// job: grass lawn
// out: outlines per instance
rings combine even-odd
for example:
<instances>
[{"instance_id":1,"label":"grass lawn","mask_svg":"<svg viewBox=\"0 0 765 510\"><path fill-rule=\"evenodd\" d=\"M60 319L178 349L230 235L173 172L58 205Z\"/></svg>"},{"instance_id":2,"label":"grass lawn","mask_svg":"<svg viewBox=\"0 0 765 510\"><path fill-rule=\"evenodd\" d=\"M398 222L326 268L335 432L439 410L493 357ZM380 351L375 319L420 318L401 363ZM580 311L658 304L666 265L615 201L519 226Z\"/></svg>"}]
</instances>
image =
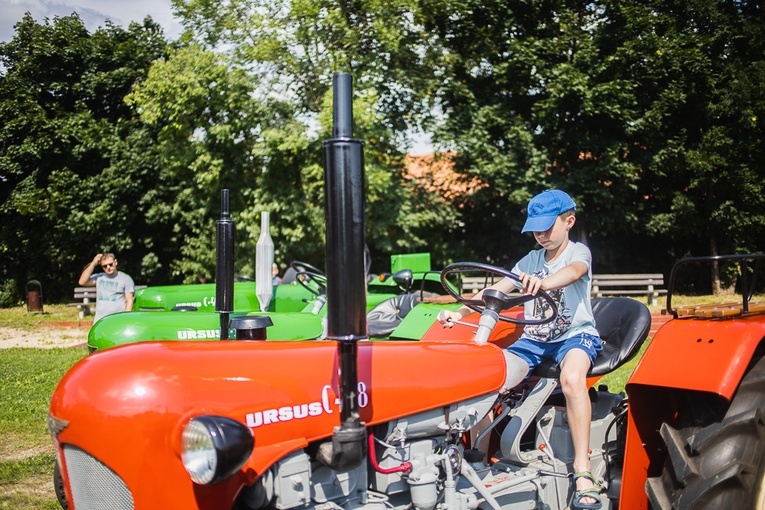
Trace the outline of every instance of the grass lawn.
<instances>
[{"instance_id":1,"label":"grass lawn","mask_svg":"<svg viewBox=\"0 0 765 510\"><path fill-rule=\"evenodd\" d=\"M51 396L59 380L70 367L87 354L87 348L41 349L16 348L3 350L0 354L0 451L0 509L59 509L53 490L52 477L54 462L54 451L46 425L47 413Z\"/></svg>"},{"instance_id":2,"label":"grass lawn","mask_svg":"<svg viewBox=\"0 0 765 510\"><path fill-rule=\"evenodd\" d=\"M25 306L0 309L0 327L10 327L27 330L32 330L37 327L43 325L50 325L54 323L78 323L80 320L78 316L78 310L74 307L60 305L44 305L44 312L40 313L36 312L32 313L28 313ZM92 316L87 318L92 323Z\"/></svg>"},{"instance_id":3,"label":"grass lawn","mask_svg":"<svg viewBox=\"0 0 765 510\"><path fill-rule=\"evenodd\" d=\"M0 510L55 509L60 508L54 494L52 480L54 462L54 452L46 424L47 414L50 398L58 382L67 370L77 361L87 355L87 348L39 349L15 348L0 350ZM45 314L27 314L25 307L0 310L0 327L12 327L30 330L45 323L77 321L77 309L62 305L45 306Z\"/></svg>"},{"instance_id":4,"label":"grass lawn","mask_svg":"<svg viewBox=\"0 0 765 510\"><path fill-rule=\"evenodd\" d=\"M607 385L611 393L619 393L623 391L627 382L634 371L638 363L650 342L650 338L643 343L639 352L634 358L617 369L617 370L606 375L598 382L598 385L603 384Z\"/></svg>"}]
</instances>

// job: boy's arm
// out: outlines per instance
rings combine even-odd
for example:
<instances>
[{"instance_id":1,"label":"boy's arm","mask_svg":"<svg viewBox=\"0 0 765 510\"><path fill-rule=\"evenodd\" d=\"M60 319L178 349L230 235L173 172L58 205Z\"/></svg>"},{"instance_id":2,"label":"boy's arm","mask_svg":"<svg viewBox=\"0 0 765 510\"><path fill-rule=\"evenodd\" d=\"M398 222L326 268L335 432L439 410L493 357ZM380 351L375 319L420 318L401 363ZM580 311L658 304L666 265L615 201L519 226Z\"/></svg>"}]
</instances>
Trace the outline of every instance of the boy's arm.
<instances>
[{"instance_id":1,"label":"boy's arm","mask_svg":"<svg viewBox=\"0 0 765 510\"><path fill-rule=\"evenodd\" d=\"M528 294L535 295L540 289L546 291L553 290L568 286L582 277L589 271L586 263L581 261L574 261L551 275L544 279L523 273L520 276L523 285L522 292Z\"/></svg>"}]
</instances>

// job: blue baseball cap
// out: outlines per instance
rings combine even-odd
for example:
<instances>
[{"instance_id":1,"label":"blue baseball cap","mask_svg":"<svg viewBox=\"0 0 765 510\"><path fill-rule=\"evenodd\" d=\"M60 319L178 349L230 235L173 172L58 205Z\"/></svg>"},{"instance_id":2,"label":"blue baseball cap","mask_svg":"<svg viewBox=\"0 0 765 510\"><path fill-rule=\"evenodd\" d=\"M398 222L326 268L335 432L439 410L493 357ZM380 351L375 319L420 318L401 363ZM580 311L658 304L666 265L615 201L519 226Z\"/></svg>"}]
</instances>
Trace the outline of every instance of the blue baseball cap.
<instances>
[{"instance_id":1,"label":"blue baseball cap","mask_svg":"<svg viewBox=\"0 0 765 510\"><path fill-rule=\"evenodd\" d=\"M522 229L522 233L529 232L544 232L552 227L558 215L562 213L576 208L576 204L567 193L559 190L547 190L532 198L527 207L527 219Z\"/></svg>"}]
</instances>

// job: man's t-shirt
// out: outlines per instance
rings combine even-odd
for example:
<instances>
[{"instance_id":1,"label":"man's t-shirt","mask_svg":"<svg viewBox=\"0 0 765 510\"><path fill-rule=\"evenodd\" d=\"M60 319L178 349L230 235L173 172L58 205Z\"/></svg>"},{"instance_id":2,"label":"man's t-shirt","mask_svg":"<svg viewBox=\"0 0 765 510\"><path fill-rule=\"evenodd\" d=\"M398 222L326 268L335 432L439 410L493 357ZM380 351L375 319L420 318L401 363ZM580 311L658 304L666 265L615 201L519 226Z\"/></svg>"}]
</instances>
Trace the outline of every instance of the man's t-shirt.
<instances>
[{"instance_id":1,"label":"man's t-shirt","mask_svg":"<svg viewBox=\"0 0 765 510\"><path fill-rule=\"evenodd\" d=\"M543 279L575 261L583 262L588 269L586 274L568 286L548 292L558 308L558 315L554 321L543 324L524 326L524 336L540 342L558 342L578 334L584 333L598 335L590 301L591 279L591 253L586 245L570 241L561 255L550 264L545 261L545 249L534 250L520 260L512 270L514 274L526 273ZM533 318L549 317L551 307L547 301L542 299L535 299L524 304L526 317ZM522 287L520 283L510 280L518 288Z\"/></svg>"},{"instance_id":2,"label":"man's t-shirt","mask_svg":"<svg viewBox=\"0 0 765 510\"><path fill-rule=\"evenodd\" d=\"M108 315L126 310L126 300L125 293L135 293L134 282L130 276L119 271L112 277L107 276L106 273L99 273L93 276L96 280L96 292L97 296L95 317L94 322L107 315Z\"/></svg>"}]
</instances>

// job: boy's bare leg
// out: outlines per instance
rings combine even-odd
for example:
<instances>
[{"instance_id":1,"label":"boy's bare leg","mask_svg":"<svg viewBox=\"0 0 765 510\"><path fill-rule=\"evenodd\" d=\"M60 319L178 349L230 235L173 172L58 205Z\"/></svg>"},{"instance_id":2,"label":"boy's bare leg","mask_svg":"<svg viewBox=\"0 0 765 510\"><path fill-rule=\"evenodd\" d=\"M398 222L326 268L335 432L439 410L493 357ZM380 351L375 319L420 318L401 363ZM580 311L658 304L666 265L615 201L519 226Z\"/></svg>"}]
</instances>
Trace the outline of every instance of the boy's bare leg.
<instances>
[{"instance_id":1,"label":"boy's bare leg","mask_svg":"<svg viewBox=\"0 0 765 510\"><path fill-rule=\"evenodd\" d=\"M571 432L575 455L574 462L574 472L590 471L589 450L589 444L591 420L591 407L586 380L586 375L591 365L590 359L586 352L580 349L572 349L565 356L561 364L561 372L560 381L567 405L567 417ZM580 477L576 481L576 490L591 488L594 484L589 479ZM598 500L587 496L582 503L594 504Z\"/></svg>"}]
</instances>

